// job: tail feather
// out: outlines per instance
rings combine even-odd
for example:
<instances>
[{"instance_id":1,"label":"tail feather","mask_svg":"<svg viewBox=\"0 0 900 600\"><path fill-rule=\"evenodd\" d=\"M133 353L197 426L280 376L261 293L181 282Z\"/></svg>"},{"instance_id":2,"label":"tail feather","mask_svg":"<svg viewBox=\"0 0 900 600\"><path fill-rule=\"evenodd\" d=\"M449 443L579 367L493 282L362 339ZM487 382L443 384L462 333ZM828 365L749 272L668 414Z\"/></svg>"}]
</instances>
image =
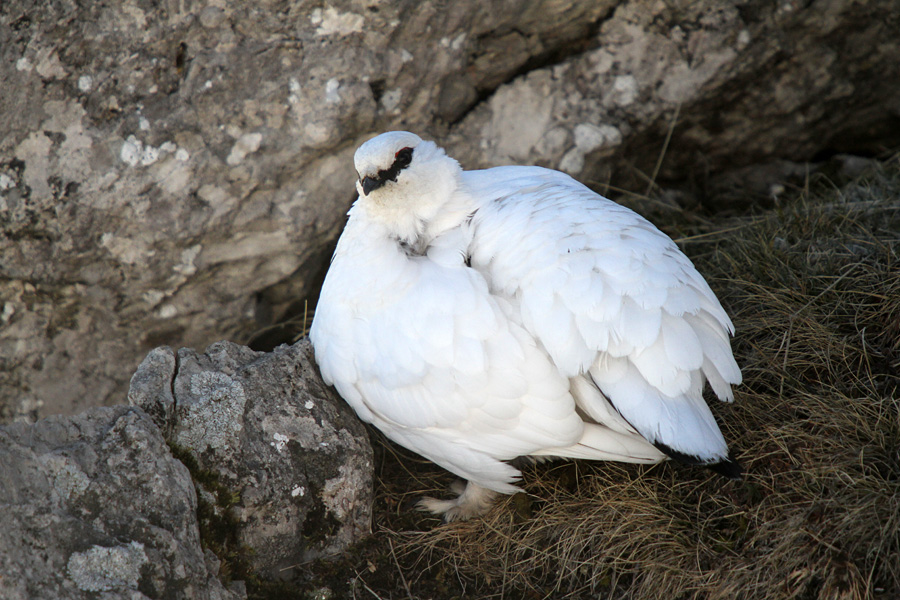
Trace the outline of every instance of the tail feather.
<instances>
[{"instance_id":1,"label":"tail feather","mask_svg":"<svg viewBox=\"0 0 900 600\"><path fill-rule=\"evenodd\" d=\"M585 423L584 433L579 441L571 446L559 448L550 448L534 452L532 456L550 456L568 458L596 460L607 460L632 463L651 464L665 460L666 455L651 444L638 434L622 433L610 429L601 425L590 423Z\"/></svg>"},{"instance_id":2,"label":"tail feather","mask_svg":"<svg viewBox=\"0 0 900 600\"><path fill-rule=\"evenodd\" d=\"M659 442L654 442L654 446L670 458L681 464L689 465L702 466L711 470L731 480L741 480L744 469L730 454L725 458L715 461L704 460L699 457L677 451L663 443Z\"/></svg>"}]
</instances>

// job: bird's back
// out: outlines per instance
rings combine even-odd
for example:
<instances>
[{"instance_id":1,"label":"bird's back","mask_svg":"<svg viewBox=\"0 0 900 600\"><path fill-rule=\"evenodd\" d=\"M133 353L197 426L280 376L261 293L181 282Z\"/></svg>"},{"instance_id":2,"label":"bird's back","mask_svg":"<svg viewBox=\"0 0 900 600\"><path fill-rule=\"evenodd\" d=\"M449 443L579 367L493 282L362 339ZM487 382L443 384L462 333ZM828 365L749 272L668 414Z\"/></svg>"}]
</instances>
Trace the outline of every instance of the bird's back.
<instances>
[{"instance_id":1,"label":"bird's back","mask_svg":"<svg viewBox=\"0 0 900 600\"><path fill-rule=\"evenodd\" d=\"M740 383L740 371L733 360L728 339L733 326L709 286L671 239L636 213L602 197L562 173L536 167L505 167L464 173L463 188L482 202L473 219L470 264L485 276L492 293L511 301L523 327L533 335L565 377L586 379L595 386L625 420L651 442L673 454L694 458L701 463L727 460L727 446L701 394L705 378L721 399L732 399L730 384ZM579 403L588 415L609 413L606 407L596 407L597 398L578 397L578 385L572 385Z\"/></svg>"}]
</instances>

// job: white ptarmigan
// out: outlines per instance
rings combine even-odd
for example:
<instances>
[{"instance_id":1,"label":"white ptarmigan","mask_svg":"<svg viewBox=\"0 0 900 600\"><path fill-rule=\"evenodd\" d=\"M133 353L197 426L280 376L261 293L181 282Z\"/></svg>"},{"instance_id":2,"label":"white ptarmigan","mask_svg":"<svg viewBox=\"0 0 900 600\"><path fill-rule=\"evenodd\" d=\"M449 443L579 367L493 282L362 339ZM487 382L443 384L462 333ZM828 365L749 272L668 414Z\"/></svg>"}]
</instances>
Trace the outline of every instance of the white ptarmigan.
<instances>
[{"instance_id":1,"label":"white ptarmigan","mask_svg":"<svg viewBox=\"0 0 900 600\"><path fill-rule=\"evenodd\" d=\"M497 494L514 494L520 472L506 461L522 456L561 457L654 463L668 458L708 466L732 478L741 474L701 393L707 380L720 400L733 400L731 385L742 381L728 341L733 324L704 279L672 240L639 215L599 195L563 173L543 168L511 166L466 172L438 146L409 132L386 132L363 144L355 153L359 198L353 205L322 288L310 334L321 373L366 422L372 423L389 437L468 481L466 488L453 500L424 499L419 505L452 521L486 513Z\"/></svg>"}]
</instances>

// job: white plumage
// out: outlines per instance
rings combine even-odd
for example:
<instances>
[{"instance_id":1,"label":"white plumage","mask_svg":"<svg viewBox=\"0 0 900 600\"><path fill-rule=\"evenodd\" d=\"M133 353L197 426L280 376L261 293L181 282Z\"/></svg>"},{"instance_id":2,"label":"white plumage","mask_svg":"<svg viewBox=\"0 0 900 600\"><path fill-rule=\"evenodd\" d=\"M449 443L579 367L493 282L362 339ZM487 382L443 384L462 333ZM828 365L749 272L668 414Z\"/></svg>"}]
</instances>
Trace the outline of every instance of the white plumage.
<instances>
[{"instance_id":1,"label":"white plumage","mask_svg":"<svg viewBox=\"0 0 900 600\"><path fill-rule=\"evenodd\" d=\"M465 491L453 501L424 500L422 506L449 519L470 517L488 510L495 493L513 494L519 471L505 461L521 456L567 457L655 464L669 456L684 462L708 465L732 477L740 473L701 393L706 380L721 400L732 400L731 386L742 380L728 341L734 327L705 280L671 240L639 215L602 197L561 172L535 167L504 167L465 172L435 144L408 132L389 132L364 143L355 155L359 191L323 286L310 333L321 372L365 421L372 423L393 440L469 481Z\"/></svg>"}]
</instances>

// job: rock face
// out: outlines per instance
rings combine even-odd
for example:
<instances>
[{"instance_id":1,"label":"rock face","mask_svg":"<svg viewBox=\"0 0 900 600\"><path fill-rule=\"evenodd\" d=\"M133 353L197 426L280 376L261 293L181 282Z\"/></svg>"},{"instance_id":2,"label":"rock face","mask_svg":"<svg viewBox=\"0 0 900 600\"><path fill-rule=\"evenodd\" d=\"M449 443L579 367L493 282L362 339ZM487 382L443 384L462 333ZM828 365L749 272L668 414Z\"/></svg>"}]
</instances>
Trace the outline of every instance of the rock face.
<instances>
[{"instance_id":1,"label":"rock face","mask_svg":"<svg viewBox=\"0 0 900 600\"><path fill-rule=\"evenodd\" d=\"M217 578L218 559L201 549L196 520L197 500L188 470L171 455L158 429L142 410L128 407L95 408L75 417L50 417L33 425L15 424L0 429L0 597L8 600L118 598L237 600L244 595L225 589Z\"/></svg>"},{"instance_id":2,"label":"rock face","mask_svg":"<svg viewBox=\"0 0 900 600\"><path fill-rule=\"evenodd\" d=\"M110 404L123 397L130 374L147 351L161 344L202 347L219 338L242 339L311 299L353 195L352 149L367 136L391 128L411 128L445 143L467 168L514 162L561 167L589 183L615 182L643 192L665 146L657 178L666 182L714 178L717 173L779 158L802 162L830 152L876 152L900 143L898 1L859 3L843 0L784 2L706 0L678 4L649 1L542 0L523 6L513 0L387 3L370 0L237 2L140 2L87 3L5 0L0 7L0 387L0 419L80 411L87 402Z\"/></svg>"},{"instance_id":3,"label":"rock face","mask_svg":"<svg viewBox=\"0 0 900 600\"><path fill-rule=\"evenodd\" d=\"M892 1L864 7L849 0L771 3L754 1L729 3L705 0L685 3L622 2L600 26L588 50L530 72L501 87L451 131L453 153L467 164L489 165L534 162L559 168L582 180L601 184L609 181L625 189L643 192L654 172L657 180L672 185L690 179L709 182L715 195L723 185L746 185L750 176L735 181L731 174L742 167L767 164L782 158L801 163L840 152L875 154L900 144L900 89L893 83L900 75L900 62L889 58L900 51L900 41L894 33L900 2ZM748 192L767 192L765 186Z\"/></svg>"},{"instance_id":4,"label":"rock face","mask_svg":"<svg viewBox=\"0 0 900 600\"><path fill-rule=\"evenodd\" d=\"M170 442L191 454L199 469L216 477L216 488L206 488L198 482L200 493L209 496L209 505L230 519L238 542L255 572L267 579L290 578L291 568L315 558L337 554L370 531L373 496L372 453L365 429L349 408L319 378L308 340L291 347L283 346L270 353L261 353L227 342L215 343L202 355L188 349L157 348L148 355L132 379L129 401L149 411ZM228 497L227 506L222 506L222 494Z\"/></svg>"},{"instance_id":5,"label":"rock face","mask_svg":"<svg viewBox=\"0 0 900 600\"><path fill-rule=\"evenodd\" d=\"M263 581L290 578L293 566L338 553L369 532L372 506L372 452L365 429L349 408L319 378L308 340L293 347L284 346L271 353L259 353L225 341L212 345L205 354L162 347L150 352L132 379L129 400L136 406L98 407L76 416L51 416L32 425L21 423L0 427L0 598L12 600L39 598L134 598L234 600L247 596L240 582L226 588L218 581L219 561L211 551L201 549L200 529L205 543L244 562L227 565L232 576L251 574ZM173 456L160 428L176 453L191 469Z\"/></svg>"}]
</instances>

